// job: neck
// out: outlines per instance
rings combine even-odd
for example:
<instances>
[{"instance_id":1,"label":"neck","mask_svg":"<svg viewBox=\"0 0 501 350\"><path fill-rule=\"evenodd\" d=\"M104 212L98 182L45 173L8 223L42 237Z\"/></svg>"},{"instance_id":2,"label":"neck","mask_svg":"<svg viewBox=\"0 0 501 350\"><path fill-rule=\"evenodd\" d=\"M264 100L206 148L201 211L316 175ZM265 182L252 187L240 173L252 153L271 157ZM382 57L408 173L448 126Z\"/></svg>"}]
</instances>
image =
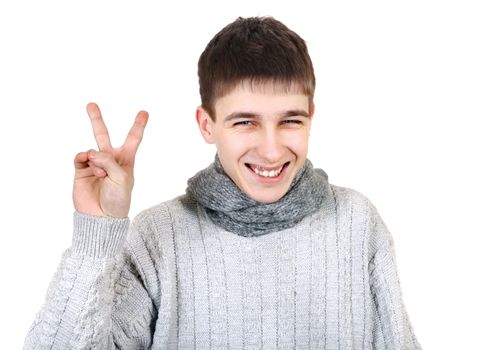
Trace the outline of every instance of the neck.
<instances>
[{"instance_id":1,"label":"neck","mask_svg":"<svg viewBox=\"0 0 501 350\"><path fill-rule=\"evenodd\" d=\"M188 181L187 193L193 197L206 211L210 218L219 226L231 232L244 236L257 236L292 227L305 217L318 210L328 190L328 181L325 172L313 169L310 161L306 160L303 166L296 175L287 193L277 201L272 203L260 203L250 198L240 190L226 174L217 156L214 163L206 169L198 173Z\"/></svg>"}]
</instances>

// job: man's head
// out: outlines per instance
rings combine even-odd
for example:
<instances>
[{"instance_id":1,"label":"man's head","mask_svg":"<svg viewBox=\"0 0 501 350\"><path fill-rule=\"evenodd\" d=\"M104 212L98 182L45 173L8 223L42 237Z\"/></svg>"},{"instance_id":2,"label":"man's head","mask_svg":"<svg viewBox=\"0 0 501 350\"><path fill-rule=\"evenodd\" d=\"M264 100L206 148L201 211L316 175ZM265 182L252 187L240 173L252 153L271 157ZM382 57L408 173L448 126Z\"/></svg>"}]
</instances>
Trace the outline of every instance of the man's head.
<instances>
[{"instance_id":1,"label":"man's head","mask_svg":"<svg viewBox=\"0 0 501 350\"><path fill-rule=\"evenodd\" d=\"M270 17L260 17L244 18L240 17L217 33L209 43L200 57L198 64L199 83L202 106L214 121L217 117L214 109L215 101L232 91L236 86L245 81L255 86L271 82L278 88L286 91L292 88L298 89L312 100L315 88L315 77L313 67L304 40L280 22Z\"/></svg>"},{"instance_id":2,"label":"man's head","mask_svg":"<svg viewBox=\"0 0 501 350\"><path fill-rule=\"evenodd\" d=\"M199 62L199 75L202 104L197 110L197 123L206 142L215 144L224 170L237 186L252 199L264 203L275 202L287 193L294 177L306 159L310 127L314 109L313 98L315 83L313 68L304 41L280 22L269 18L259 18L239 19L227 26L213 38L201 56Z\"/></svg>"}]
</instances>

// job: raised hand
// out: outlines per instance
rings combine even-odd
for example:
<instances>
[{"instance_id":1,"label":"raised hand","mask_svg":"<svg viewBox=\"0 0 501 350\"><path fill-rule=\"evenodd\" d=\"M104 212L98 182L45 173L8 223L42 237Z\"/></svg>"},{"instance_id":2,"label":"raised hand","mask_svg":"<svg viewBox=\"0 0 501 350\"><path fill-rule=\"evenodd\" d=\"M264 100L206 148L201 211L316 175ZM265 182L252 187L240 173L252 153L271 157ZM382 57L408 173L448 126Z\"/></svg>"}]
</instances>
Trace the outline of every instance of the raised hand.
<instances>
[{"instance_id":1,"label":"raised hand","mask_svg":"<svg viewBox=\"0 0 501 350\"><path fill-rule=\"evenodd\" d=\"M86 108L91 121L94 135L99 151L92 149L86 152L81 152L76 155L74 160L75 172L73 191L73 200L76 211L85 214L100 216L109 216L119 218L127 217L130 209L131 195L134 182L133 170L136 153L143 136L144 129L148 120L148 112L140 111L137 115L134 123L123 145L117 148L112 147L107 129L98 106L94 103L89 103Z\"/></svg>"}]
</instances>

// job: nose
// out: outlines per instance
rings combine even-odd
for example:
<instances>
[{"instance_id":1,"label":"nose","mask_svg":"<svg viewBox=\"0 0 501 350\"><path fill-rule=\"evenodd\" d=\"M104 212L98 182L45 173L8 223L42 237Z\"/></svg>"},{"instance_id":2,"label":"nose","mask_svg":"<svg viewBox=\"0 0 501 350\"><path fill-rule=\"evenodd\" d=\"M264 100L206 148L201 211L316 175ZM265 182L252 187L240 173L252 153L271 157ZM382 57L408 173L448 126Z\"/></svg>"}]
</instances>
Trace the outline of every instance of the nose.
<instances>
[{"instance_id":1,"label":"nose","mask_svg":"<svg viewBox=\"0 0 501 350\"><path fill-rule=\"evenodd\" d=\"M257 150L258 154L262 160L266 162L271 165L275 165L279 160L281 160L284 152L284 148L283 144L281 140L281 136L277 130L271 128L269 129L262 129L261 136L258 141Z\"/></svg>"}]
</instances>

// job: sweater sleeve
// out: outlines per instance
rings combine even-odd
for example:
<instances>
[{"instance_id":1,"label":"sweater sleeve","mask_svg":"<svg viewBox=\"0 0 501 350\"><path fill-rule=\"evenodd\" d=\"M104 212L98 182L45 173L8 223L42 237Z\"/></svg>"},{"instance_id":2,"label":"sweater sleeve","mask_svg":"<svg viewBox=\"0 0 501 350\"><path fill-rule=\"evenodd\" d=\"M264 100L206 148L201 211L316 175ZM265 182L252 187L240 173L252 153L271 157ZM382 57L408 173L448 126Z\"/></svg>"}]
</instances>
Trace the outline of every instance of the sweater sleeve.
<instances>
[{"instance_id":1,"label":"sweater sleeve","mask_svg":"<svg viewBox=\"0 0 501 350\"><path fill-rule=\"evenodd\" d=\"M371 245L373 252L372 257L369 263L369 275L373 300L375 309L374 344L374 349L392 349L399 350L422 349L415 336L404 305L402 297L399 278L396 263L394 245L392 237L385 224L373 206L371 206L372 212L373 233Z\"/></svg>"},{"instance_id":2,"label":"sweater sleeve","mask_svg":"<svg viewBox=\"0 0 501 350\"><path fill-rule=\"evenodd\" d=\"M156 316L156 310L147 292L131 256L131 250L126 240L129 226L129 218L121 219L106 217L97 217L74 212L74 229L72 245L64 254L47 292L45 303L32 324L25 339L24 349L127 349L146 348L150 347ZM131 235L138 234L137 226L133 224L130 231Z\"/></svg>"}]
</instances>

